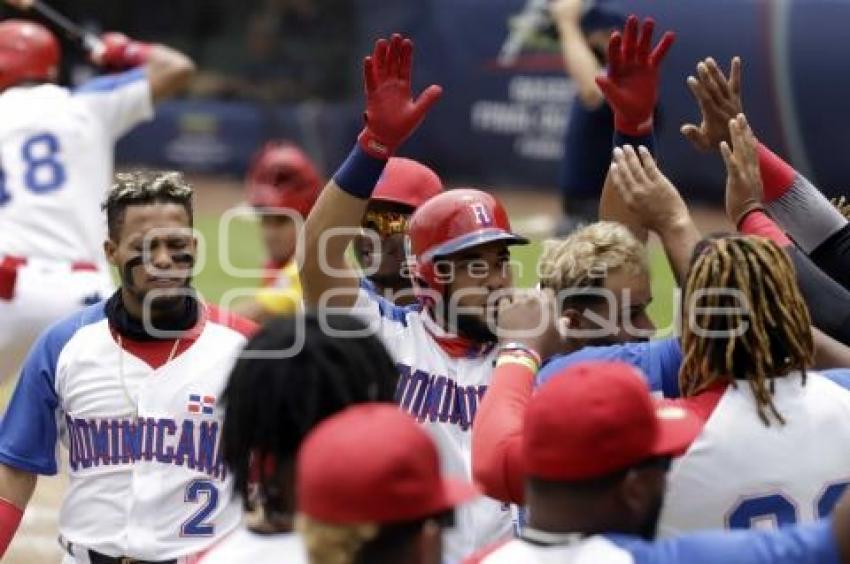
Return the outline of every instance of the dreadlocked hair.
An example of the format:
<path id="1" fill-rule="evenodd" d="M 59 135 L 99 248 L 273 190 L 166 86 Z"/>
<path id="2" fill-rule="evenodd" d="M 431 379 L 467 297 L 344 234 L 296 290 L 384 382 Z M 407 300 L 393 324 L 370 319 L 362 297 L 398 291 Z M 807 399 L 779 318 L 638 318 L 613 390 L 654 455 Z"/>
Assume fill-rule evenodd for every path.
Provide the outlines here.
<path id="1" fill-rule="evenodd" d="M 115 174 L 115 180 L 101 208 L 106 212 L 108 233 L 112 241 L 117 241 L 124 219 L 126 208 L 132 205 L 145 205 L 157 203 L 171 203 L 183 206 L 187 213 L 191 224 L 193 217 L 193 189 L 180 172 L 173 171 L 143 170 L 136 170 L 127 172 Z"/>
<path id="2" fill-rule="evenodd" d="M 850 202 L 843 196 L 832 198 L 830 201 L 835 208 L 847 219 L 850 220 Z"/>
<path id="3" fill-rule="evenodd" d="M 295 509 L 282 492 L 282 484 L 289 479 L 284 468 L 291 467 L 303 438 L 320 421 L 352 404 L 379 401 L 393 402 L 398 376 L 397 369 L 381 342 L 367 331 L 363 323 L 350 316 L 324 314 L 321 321 L 312 313 L 299 316 L 277 318 L 264 325 L 247 344 L 231 372 L 223 397 L 225 407 L 222 440 L 223 459 L 234 475 L 235 491 L 241 494 L 246 511 L 261 509 L 267 517 L 285 517 Z"/>
<path id="4" fill-rule="evenodd" d="M 785 422 L 772 400 L 774 378 L 785 376 L 792 370 L 800 370 L 805 384 L 806 369 L 813 361 L 813 341 L 808 310 L 799 290 L 790 258 L 779 246 L 767 239 L 751 236 L 728 236 L 702 241 L 697 247 L 684 292 L 682 340 L 683 358 L 679 376 L 680 388 L 684 396 L 693 396 L 719 383 L 725 382 L 737 386 L 737 381 L 746 380 L 756 399 L 759 417 L 766 425 L 770 424 L 769 413 L 781 424 Z"/>

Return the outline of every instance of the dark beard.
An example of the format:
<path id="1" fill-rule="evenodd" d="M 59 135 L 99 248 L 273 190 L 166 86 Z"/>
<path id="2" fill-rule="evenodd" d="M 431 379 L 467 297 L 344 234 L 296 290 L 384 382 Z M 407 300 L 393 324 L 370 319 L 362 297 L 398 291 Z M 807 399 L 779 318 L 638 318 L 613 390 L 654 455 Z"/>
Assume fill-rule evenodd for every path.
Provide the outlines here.
<path id="1" fill-rule="evenodd" d="M 492 343 L 498 340 L 497 336 L 493 333 L 487 323 L 483 321 L 479 318 L 471 315 L 459 314 L 456 319 L 455 333 L 459 336 L 467 339 L 476 343 Z"/>
<path id="2" fill-rule="evenodd" d="M 652 541 L 656 538 L 658 525 L 663 505 L 663 496 L 659 496 L 658 500 L 653 506 L 643 522 L 640 525 L 638 533 L 642 538 L 648 541 Z"/>

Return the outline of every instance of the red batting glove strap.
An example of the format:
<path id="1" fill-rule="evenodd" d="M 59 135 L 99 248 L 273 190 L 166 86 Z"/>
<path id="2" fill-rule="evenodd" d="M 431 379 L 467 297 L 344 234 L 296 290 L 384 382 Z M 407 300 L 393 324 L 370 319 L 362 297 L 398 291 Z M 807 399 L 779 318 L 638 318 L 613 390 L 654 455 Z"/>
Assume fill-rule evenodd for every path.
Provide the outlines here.
<path id="1" fill-rule="evenodd" d="M 145 64 L 149 58 L 152 45 L 147 43 L 132 40 L 124 34 L 115 32 L 111 32 L 103 35 L 101 39 L 104 46 L 104 51 L 96 63 L 102 66 L 110 69 L 121 70 L 133 68 Z"/>
<path id="2" fill-rule="evenodd" d="M 373 133 L 366 126 L 358 136 L 357 141 L 360 147 L 370 156 L 379 159 L 389 159 L 395 151 L 396 147 L 387 144 L 377 139 Z"/>
<path id="3" fill-rule="evenodd" d="M 7 500 L 0 498 L 0 557 L 4 555 L 18 528 L 23 515 L 23 510 L 22 510 Z"/>

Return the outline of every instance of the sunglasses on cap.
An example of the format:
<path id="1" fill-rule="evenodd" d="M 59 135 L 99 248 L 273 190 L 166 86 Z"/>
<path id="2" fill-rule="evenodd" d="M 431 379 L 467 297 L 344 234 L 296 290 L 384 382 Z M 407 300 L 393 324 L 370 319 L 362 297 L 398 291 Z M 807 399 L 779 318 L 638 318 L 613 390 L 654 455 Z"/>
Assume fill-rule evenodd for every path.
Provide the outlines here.
<path id="1" fill-rule="evenodd" d="M 365 216 L 362 223 L 362 227 L 373 230 L 381 237 L 387 237 L 396 234 L 403 234 L 407 233 L 409 219 L 409 215 L 398 212 L 384 212 L 368 211 Z"/>

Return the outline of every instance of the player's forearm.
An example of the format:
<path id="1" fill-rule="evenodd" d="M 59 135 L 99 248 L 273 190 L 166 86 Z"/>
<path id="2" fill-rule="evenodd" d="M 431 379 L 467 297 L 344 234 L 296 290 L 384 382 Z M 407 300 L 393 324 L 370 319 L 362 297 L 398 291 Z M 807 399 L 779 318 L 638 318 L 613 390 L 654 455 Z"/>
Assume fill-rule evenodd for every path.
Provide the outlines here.
<path id="1" fill-rule="evenodd" d="M 37 479 L 35 474 L 18 470 L 0 463 L 0 559 L 4 555 L 16 532 L 26 507 L 33 493 Z"/>
<path id="2" fill-rule="evenodd" d="M 841 343 L 812 326 L 812 332 L 814 341 L 815 363 L 814 369 L 823 370 L 837 368 L 845 368 L 850 366 L 850 347 Z"/>
<path id="3" fill-rule="evenodd" d="M 369 156 L 357 146 L 324 189 L 306 221 L 304 229 L 305 243 L 305 253 L 301 280 L 306 303 L 314 306 L 322 303 L 322 299 L 330 290 L 339 294 L 327 303 L 336 307 L 344 307 L 353 305 L 359 281 L 357 274 L 348 264 L 345 258 L 347 248 L 360 225 L 368 203 L 368 199 L 387 161 Z"/>
<path id="4" fill-rule="evenodd" d="M 641 219 L 631 211 L 623 200 L 614 184 L 609 170 L 606 176 L 600 200 L 599 213 L 600 220 L 617 222 L 626 225 L 638 240 L 645 244 L 648 240 L 648 232 Z"/>
<path id="5" fill-rule="evenodd" d="M 659 230 L 658 234 L 661 239 L 667 257 L 677 281 L 680 286 L 684 286 L 686 282 L 694 249 L 701 239 L 701 234 L 690 216 L 686 215 Z"/>
<path id="6" fill-rule="evenodd" d="M 190 58 L 181 52 L 163 45 L 156 44 L 151 46 L 147 56 L 146 67 L 154 101 L 157 102 L 180 93 L 188 87 L 196 71 L 196 66 Z"/>
<path id="7" fill-rule="evenodd" d="M 841 214 L 814 185 L 766 147 L 759 144 L 759 163 L 764 186 L 764 201 L 770 214 L 785 231 L 795 240 L 806 253 L 810 253 L 831 236 L 846 225 L 847 221 Z"/>
<path id="8" fill-rule="evenodd" d="M 533 391 L 535 372 L 524 366 L 516 364 L 501 364 L 495 369 L 491 384 L 480 405 L 473 425 L 472 446 L 472 466 L 474 480 L 481 485 L 485 494 L 498 500 L 521 504 L 523 500 L 523 477 L 519 465 L 521 461 L 520 451 L 525 410 Z"/>
<path id="9" fill-rule="evenodd" d="M 577 22 L 570 20 L 556 22 L 560 38 L 560 43 L 565 66 L 568 73 L 576 83 L 579 98 L 584 106 L 591 109 L 599 107 L 605 101 L 602 93 L 596 84 L 595 79 L 601 70 L 599 63 L 588 45 Z"/>

